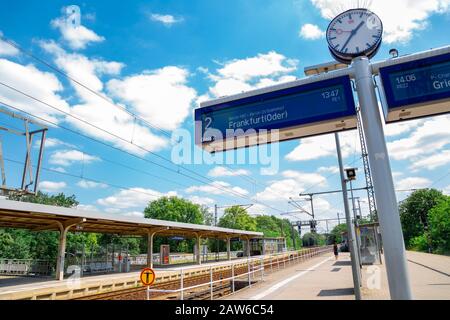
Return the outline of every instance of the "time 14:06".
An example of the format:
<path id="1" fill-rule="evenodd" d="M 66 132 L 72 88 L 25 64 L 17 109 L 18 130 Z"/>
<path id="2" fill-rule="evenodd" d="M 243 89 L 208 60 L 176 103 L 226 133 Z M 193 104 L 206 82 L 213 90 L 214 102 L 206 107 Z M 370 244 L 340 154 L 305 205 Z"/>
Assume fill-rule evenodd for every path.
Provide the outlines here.
<path id="1" fill-rule="evenodd" d="M 400 76 L 396 77 L 397 84 L 401 84 L 411 82 L 416 81 L 416 75 L 414 74 L 406 74 L 408 75 Z"/>

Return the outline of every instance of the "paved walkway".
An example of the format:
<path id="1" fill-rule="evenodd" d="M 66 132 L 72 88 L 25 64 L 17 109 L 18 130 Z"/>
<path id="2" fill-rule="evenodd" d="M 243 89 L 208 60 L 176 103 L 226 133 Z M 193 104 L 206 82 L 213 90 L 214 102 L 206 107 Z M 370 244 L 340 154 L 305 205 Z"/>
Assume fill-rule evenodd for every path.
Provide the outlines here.
<path id="1" fill-rule="evenodd" d="M 252 299 L 299 300 L 337 299 L 342 300 L 354 300 L 354 293 L 349 253 L 341 253 L 337 262 L 332 254 L 327 254 L 314 258 L 308 261 L 293 265 L 279 271 L 267 275 L 264 282 L 254 285 L 226 298 L 228 299 L 248 300 Z M 414 299 L 450 299 L 450 257 L 414 252 L 407 252 L 408 263 Z M 364 267 L 362 273 L 362 295 L 364 300 L 377 299 L 389 299 L 388 283 L 384 264 Z"/>
<path id="2" fill-rule="evenodd" d="M 325 254 L 298 264 L 292 265 L 280 270 L 267 275 L 263 283 L 259 283 L 250 288 L 245 289 L 233 295 L 228 297 L 228 299 L 244 299 L 294 300 L 317 299 L 343 299 L 354 300 L 353 286 L 351 280 L 351 265 L 348 253 L 342 253 L 337 262 L 332 254 Z"/>
<path id="3" fill-rule="evenodd" d="M 441 299 L 450 300 L 450 257 L 424 253 L 407 251 L 408 266 L 413 298 L 416 299 Z M 365 266 L 362 274 L 364 286 L 362 292 L 365 299 L 389 299 L 389 291 L 385 264 L 380 266 L 380 277 L 379 288 L 375 288 L 369 289 L 368 287 L 376 286 L 375 280 L 373 282 L 374 268 L 370 273 L 368 268 Z"/>

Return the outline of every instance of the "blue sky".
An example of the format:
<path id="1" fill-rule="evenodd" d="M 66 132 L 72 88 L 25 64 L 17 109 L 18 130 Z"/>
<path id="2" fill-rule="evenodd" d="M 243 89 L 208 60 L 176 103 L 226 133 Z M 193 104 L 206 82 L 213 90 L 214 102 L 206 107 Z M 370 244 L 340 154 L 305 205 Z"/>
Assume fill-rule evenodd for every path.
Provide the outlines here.
<path id="1" fill-rule="evenodd" d="M 147 202 L 165 194 L 183 196 L 206 206 L 255 203 L 250 210 L 253 214 L 278 214 L 296 209 L 287 203 L 289 197 L 296 197 L 299 192 L 336 190 L 339 186 L 333 135 L 279 143 L 279 171 L 271 175 L 261 175 L 260 166 L 251 164 L 222 166 L 202 164 L 184 165 L 182 169 L 160 158 L 171 158 L 170 134 L 181 128 L 193 132 L 193 110 L 200 101 L 304 77 L 303 68 L 331 60 L 323 33 L 332 17 L 344 9 L 363 4 L 381 16 L 385 29 L 383 46 L 374 60 L 387 59 L 389 48 L 396 47 L 402 55 L 449 44 L 448 29 L 450 18 L 450 0 L 390 1 L 335 0 L 255 1 L 102 1 L 78 2 L 56 1 L 47 2 L 13 1 L 0 14 L 0 30 L 2 34 L 36 56 L 54 65 L 93 91 L 107 98 L 102 99 L 4 42 L 0 42 L 0 81 L 120 137 L 116 138 L 0 85 L 0 102 L 8 104 L 111 145 L 114 149 L 50 125 L 44 159 L 44 168 L 40 186 L 42 191 L 75 194 L 84 209 L 107 211 L 114 214 L 140 215 Z M 441 116 L 391 125 L 385 128 L 395 182 L 398 189 L 420 188 L 432 186 L 450 193 L 450 143 L 450 116 Z M 341 134 L 345 163 L 359 168 L 360 178 L 354 187 L 364 186 L 357 131 Z M 335 195 L 316 197 L 317 218 L 336 217 L 337 211 L 342 212 L 342 199 Z M 3 145 L 6 158 L 23 162 L 24 141 L 2 133 Z M 81 25 L 74 29 L 67 28 L 65 7 L 76 4 L 80 9 Z M 8 184 L 17 186 L 21 165 L 6 161 Z M 1 124 L 20 126 L 20 122 L 0 116 Z M 147 121 L 136 121 L 120 108 L 125 108 Z M 306 219 L 305 214 L 298 214 L 287 218 Z M 408 193 L 400 192 L 397 199 L 403 199 Z M 364 201 L 367 195 L 361 191 L 358 195 Z M 361 202 L 363 212 L 367 212 L 366 202 Z M 301 202 L 308 211 L 308 202 Z"/>

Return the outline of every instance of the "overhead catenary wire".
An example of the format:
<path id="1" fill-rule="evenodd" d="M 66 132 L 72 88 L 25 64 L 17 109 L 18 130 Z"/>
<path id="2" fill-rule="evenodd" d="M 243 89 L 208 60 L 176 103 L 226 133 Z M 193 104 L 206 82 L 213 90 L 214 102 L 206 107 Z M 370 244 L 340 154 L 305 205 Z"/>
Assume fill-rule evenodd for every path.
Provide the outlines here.
<path id="1" fill-rule="evenodd" d="M 106 96 L 102 94 L 97 91 L 92 89 L 54 65 L 39 57 L 27 50 L 26 50 L 13 41 L 7 38 L 0 33 L 0 39 L 6 43 L 20 51 L 26 55 L 39 62 L 54 71 L 70 80 L 74 83 L 85 89 L 95 95 L 107 102 L 111 105 L 125 112 L 136 119 L 138 119 L 150 127 L 161 132 L 165 135 L 170 138 L 171 134 L 167 131 L 149 122 L 145 119 L 134 113 L 124 107 L 114 103 Z"/>
<path id="2" fill-rule="evenodd" d="M 32 114 L 20 108 L 18 108 L 2 101 L 0 103 L 7 107 L 26 114 L 47 123 L 80 136 L 87 139 L 105 146 L 117 151 L 121 152 L 148 163 L 156 165 L 162 168 L 185 177 L 196 181 L 203 184 L 205 182 L 195 177 L 186 174 L 178 170 L 174 170 L 174 169 L 132 153 L 90 136 L 82 133 L 78 131 L 67 127 L 50 120 Z M 228 190 L 228 188 L 219 186 L 215 184 L 211 184 L 211 187 L 225 192 L 226 195 L 228 192 L 233 194 L 244 199 L 253 201 L 273 210 L 280 211 L 279 209 L 259 201 L 256 201 L 249 197 L 243 194 L 237 192 L 233 190 Z"/>
<path id="3" fill-rule="evenodd" d="M 113 103 L 108 97 L 89 87 L 51 63 L 37 56 L 31 52 L 23 48 L 15 42 L 5 37 L 4 35 L 0 34 L 0 38 L 6 43 L 47 67 L 77 84 L 87 90 L 91 93 L 101 98 L 113 106 L 127 113 L 133 117 L 133 133 L 137 118 L 138 119 L 152 128 L 164 133 L 166 136 L 171 137 L 170 133 L 150 123 L 144 118 L 122 106 Z M 134 133 L 130 141 L 128 141 L 115 135 L 115 137 L 126 142 L 131 144 L 164 160 L 173 163 L 172 161 L 140 146 L 135 144 L 133 140 Z M 251 177 L 247 174 L 243 173 L 235 175 L 256 185 L 257 184 L 265 188 L 267 187 L 260 183 L 255 179 Z M 281 193 L 268 189 L 269 192 L 284 197 Z M 183 168 L 185 170 L 189 171 L 194 174 L 198 175 L 198 173 L 189 169 Z M 213 183 L 213 180 L 201 175 L 199 175 Z M 233 171 L 229 166 L 224 164 L 224 166 Z M 82 120 L 77 117 L 79 121 L 87 122 Z M 60 112 L 64 112 L 58 108 L 56 108 Z M 99 130 L 103 130 L 95 126 Z M 28 97 L 32 98 L 29 94 Z"/>
<path id="4" fill-rule="evenodd" d="M 163 133 L 167 137 L 171 138 L 171 134 L 167 131 L 149 122 L 145 119 L 137 114 L 120 105 L 114 103 L 106 96 L 91 88 L 80 81 L 69 75 L 65 72 L 56 66 L 49 62 L 37 56 L 28 50 L 26 50 L 20 46 L 15 42 L 7 38 L 2 34 L 0 32 L 0 39 L 6 43 L 20 51 L 26 55 L 44 65 L 54 71 L 70 80 L 77 85 L 78 85 L 85 89 L 89 92 L 95 95 L 104 100 L 111 105 L 125 112 L 133 117 L 133 132 L 131 140 L 133 144 L 134 130 L 135 130 L 136 120 L 138 120 L 152 128 Z M 238 176 L 256 184 L 257 181 L 246 174 L 238 174 Z"/>
<path id="5" fill-rule="evenodd" d="M 172 172 L 183 176 L 196 181 L 202 184 L 206 182 L 197 178 L 184 173 L 179 170 L 175 170 L 161 164 L 137 155 L 97 139 L 73 129 L 66 127 L 55 122 L 32 114 L 22 109 L 2 101 L 0 103 L 7 107 L 26 114 L 53 125 L 62 129 L 81 136 L 85 138 L 113 149 L 129 155 L 144 161 L 158 166 Z M 260 201 L 255 200 L 250 197 L 233 190 L 229 188 L 223 187 L 213 183 L 209 185 L 214 188 L 225 192 L 226 195 L 228 192 L 244 199 L 253 201 L 273 210 L 278 211 L 282 211 L 279 209 L 264 203 Z M 214 181 L 208 178 L 208 180 L 214 182 Z M 103 131 L 107 132 L 106 130 L 100 129 Z M 125 142 L 129 143 L 126 139 Z"/>

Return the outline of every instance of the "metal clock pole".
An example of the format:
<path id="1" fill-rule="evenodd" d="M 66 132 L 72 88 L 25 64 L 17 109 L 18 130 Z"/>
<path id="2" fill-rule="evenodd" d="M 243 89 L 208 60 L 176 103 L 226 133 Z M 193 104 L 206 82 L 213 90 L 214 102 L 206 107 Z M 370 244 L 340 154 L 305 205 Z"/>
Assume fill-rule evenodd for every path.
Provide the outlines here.
<path id="1" fill-rule="evenodd" d="M 377 201 L 379 222 L 382 232 L 385 256 L 385 261 L 390 291 L 391 299 L 407 300 L 412 299 L 404 242 L 392 175 L 388 155 L 387 149 L 372 76 L 372 70 L 368 57 L 356 57 L 352 62 L 360 107 L 364 133 L 367 145 L 370 164 L 372 170 L 373 184 Z"/>

